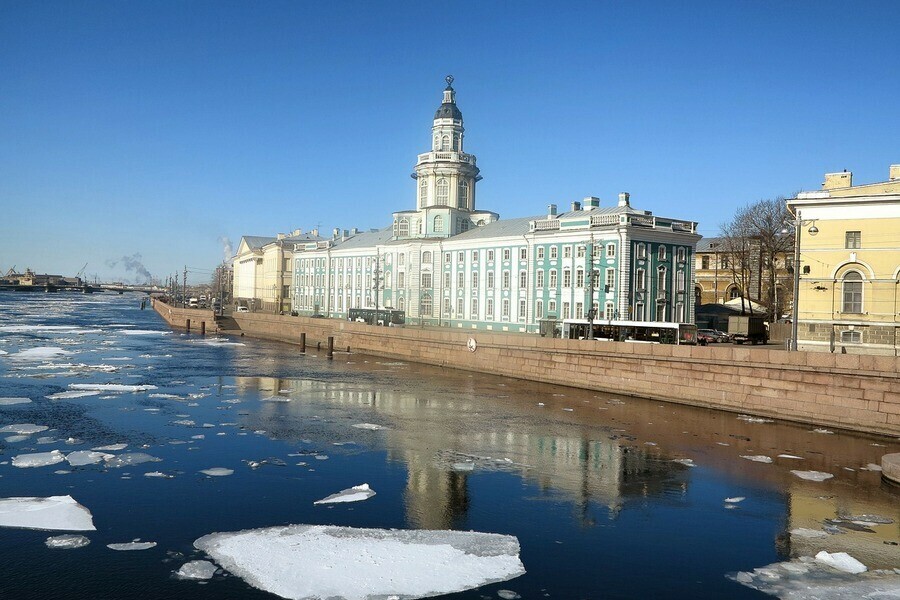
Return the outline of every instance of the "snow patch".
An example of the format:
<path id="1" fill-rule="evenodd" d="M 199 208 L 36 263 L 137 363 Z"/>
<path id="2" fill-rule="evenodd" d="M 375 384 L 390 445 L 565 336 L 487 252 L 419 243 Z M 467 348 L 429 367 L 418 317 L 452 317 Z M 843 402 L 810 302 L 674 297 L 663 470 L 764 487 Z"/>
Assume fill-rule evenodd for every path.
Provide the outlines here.
<path id="1" fill-rule="evenodd" d="M 93 451 L 75 451 L 70 453 L 65 457 L 71 466 L 82 466 L 100 463 L 100 462 L 108 460 L 114 457 L 114 455 Z"/>
<path id="2" fill-rule="evenodd" d="M 304 525 L 287 526 L 207 535 L 194 542 L 195 547 L 207 553 L 231 573 L 244 579 L 252 586 L 291 600 L 309 600 L 326 597 L 335 600 L 361 600 L 390 597 L 420 598 L 472 589 L 491 583 L 509 580 L 526 573 L 519 557 L 519 543 L 515 537 L 495 534 L 449 531 L 404 531 Z"/>
<path id="3" fill-rule="evenodd" d="M 74 531 L 95 530 L 90 511 L 78 503 L 70 496 L 36 497 L 22 497 L 0 498 L 0 526 L 31 529 Z"/>

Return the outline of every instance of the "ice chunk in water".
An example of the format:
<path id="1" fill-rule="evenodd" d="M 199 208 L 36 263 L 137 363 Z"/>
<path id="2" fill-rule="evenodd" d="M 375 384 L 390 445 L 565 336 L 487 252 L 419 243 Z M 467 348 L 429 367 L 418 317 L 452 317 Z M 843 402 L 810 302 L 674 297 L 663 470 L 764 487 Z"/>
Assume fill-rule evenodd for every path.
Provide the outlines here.
<path id="1" fill-rule="evenodd" d="M 766 463 L 771 463 L 773 462 L 771 457 L 763 455 L 741 455 L 741 459 L 742 458 L 755 462 Z"/>
<path id="2" fill-rule="evenodd" d="M 360 429 L 375 431 L 388 429 L 381 425 L 369 423 L 359 423 L 352 425 L 352 427 Z"/>
<path id="3" fill-rule="evenodd" d="M 130 329 L 128 330 L 122 330 L 120 333 L 127 335 L 167 335 L 172 332 L 166 331 L 150 330 Z"/>
<path id="4" fill-rule="evenodd" d="M 477 588 L 485 584 L 509 580 L 526 573 L 519 557 L 519 543 L 515 537 L 495 534 L 451 531 L 404 531 L 304 525 L 293 525 L 235 532 L 210 534 L 195 541 L 194 546 L 204 551 L 231 573 L 245 579 L 250 585 L 285 598 L 303 600 L 328 597 L 333 600 L 361 600 L 394 596 L 406 598 L 422 598 Z"/>
<path id="5" fill-rule="evenodd" d="M 106 459 L 106 466 L 112 468 L 118 468 L 140 464 L 148 462 L 161 462 L 162 459 L 155 457 L 145 453 L 126 453 Z"/>
<path id="6" fill-rule="evenodd" d="M 23 404 L 32 402 L 31 398 L 17 397 L 2 397 L 0 400 L 0 406 L 5 406 Z"/>
<path id="7" fill-rule="evenodd" d="M 867 567 L 855 558 L 844 552 L 829 553 L 823 550 L 816 554 L 815 560 L 832 567 L 840 571 L 853 574 L 858 574 L 867 571 Z"/>
<path id="8" fill-rule="evenodd" d="M 14 433 L 22 435 L 29 435 L 45 431 L 49 428 L 46 426 L 31 424 L 14 424 L 12 425 L 8 425 L 0 428 L 0 433 Z"/>
<path id="9" fill-rule="evenodd" d="M 74 549 L 83 547 L 88 545 L 91 541 L 86 537 L 81 535 L 65 534 L 66 535 L 53 536 L 46 539 L 45 544 L 48 548 L 55 549 Z"/>
<path id="10" fill-rule="evenodd" d="M 807 471 L 791 470 L 791 473 L 800 478 L 806 480 L 820 482 L 824 481 L 828 479 L 833 478 L 833 474 L 817 471 Z"/>
<path id="11" fill-rule="evenodd" d="M 216 477 L 227 476 L 231 475 L 235 472 L 231 469 L 219 467 L 213 467 L 215 468 L 204 469 L 199 472 L 211 476 Z"/>
<path id="12" fill-rule="evenodd" d="M 362 484 L 341 491 L 314 502 L 315 505 L 323 504 L 356 502 L 365 500 L 374 496 L 376 492 L 370 488 L 369 484 Z"/>
<path id="13" fill-rule="evenodd" d="M 117 543 L 107 544 L 107 547 L 113 550 L 120 551 L 133 551 L 150 549 L 156 546 L 156 542 L 147 542 L 133 541 L 126 543 Z"/>
<path id="14" fill-rule="evenodd" d="M 72 354 L 58 347 L 36 347 L 31 349 L 22 350 L 16 353 L 9 355 L 11 359 L 20 360 L 48 360 L 59 356 Z"/>
<path id="15" fill-rule="evenodd" d="M 12 462 L 12 466 L 23 468 L 47 466 L 59 463 L 65 460 L 65 456 L 58 450 L 54 450 L 50 452 L 23 454 L 13 457 Z"/>
<path id="16" fill-rule="evenodd" d="M 15 443 L 23 441 L 30 439 L 28 435 L 15 435 L 4 438 L 7 443 Z"/>
<path id="17" fill-rule="evenodd" d="M 68 386 L 74 390 L 110 392 L 136 392 L 157 389 L 156 385 L 142 385 L 106 384 L 83 384 L 73 383 Z"/>
<path id="18" fill-rule="evenodd" d="M 176 576 L 183 579 L 198 580 L 207 580 L 213 577 L 218 569 L 214 564 L 208 561 L 200 560 L 196 560 L 184 564 L 179 570 L 175 572 Z"/>
<path id="19" fill-rule="evenodd" d="M 96 464 L 114 457 L 114 455 L 92 451 L 75 451 L 70 453 L 66 456 L 66 460 L 73 466 L 82 466 Z"/>
<path id="20" fill-rule="evenodd" d="M 113 444 L 92 448 L 92 450 L 97 451 L 120 451 L 125 449 L 128 444 L 124 443 L 119 443 L 117 444 Z"/>
<path id="21" fill-rule="evenodd" d="M 89 510 L 77 502 L 70 496 L 36 497 L 22 497 L 0 498 L 0 526 L 32 529 L 74 531 L 95 530 L 92 520 L 92 516 Z"/>
<path id="22" fill-rule="evenodd" d="M 45 396 L 47 398 L 52 400 L 63 399 L 70 399 L 93 396 L 98 396 L 101 392 L 96 390 L 90 391 L 69 391 L 56 393 Z"/>
<path id="23" fill-rule="evenodd" d="M 900 576 L 894 571 L 866 572 L 854 574 L 838 571 L 816 560 L 806 557 L 802 557 L 793 561 L 777 563 L 748 572 L 729 574 L 729 578 L 749 587 L 780 598 L 802 600 L 827 600 L 894 599 L 900 597 Z"/>
<path id="24" fill-rule="evenodd" d="M 723 499 L 725 500 L 723 501 L 730 504 L 739 503 L 746 499 L 745 497 L 731 497 Z"/>

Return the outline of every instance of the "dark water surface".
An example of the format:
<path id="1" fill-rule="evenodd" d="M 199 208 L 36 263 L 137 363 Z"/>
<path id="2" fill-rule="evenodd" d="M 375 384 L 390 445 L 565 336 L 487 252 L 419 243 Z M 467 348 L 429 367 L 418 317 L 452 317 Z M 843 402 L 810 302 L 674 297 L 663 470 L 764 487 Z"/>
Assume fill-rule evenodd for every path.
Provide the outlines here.
<path id="1" fill-rule="evenodd" d="M 733 414 L 339 353 L 332 362 L 283 344 L 247 339 L 218 339 L 171 332 L 152 310 L 141 311 L 137 295 L 0 294 L 0 397 L 28 397 L 34 402 L 0 407 L 0 425 L 32 423 L 52 428 L 22 441 L 0 441 L 0 497 L 70 495 L 92 512 L 97 531 L 85 533 L 92 544 L 76 550 L 51 550 L 43 542 L 52 532 L 0 528 L 0 598 L 274 598 L 233 576 L 221 574 L 204 584 L 176 579 L 172 575 L 184 562 L 204 557 L 192 548 L 194 540 L 209 533 L 297 523 L 409 529 L 460 529 L 517 536 L 527 575 L 447 598 L 497 598 L 497 590 L 511 590 L 526 598 L 758 598 L 767 596 L 727 579 L 726 574 L 824 550 L 848 552 L 872 568 L 900 567 L 897 548 L 900 495 L 865 466 L 900 448 L 896 440 L 816 431 L 804 425 L 743 421 Z M 148 453 L 162 460 L 121 468 L 59 464 L 34 468 L 14 468 L 11 457 L 34 452 L 83 450 L 114 443 L 128 443 L 127 451 Z M 811 540 L 789 533 L 796 528 L 821 529 L 829 518 L 863 514 L 886 516 L 892 523 Z M 54 400 L 44 398 L 83 383 L 154 385 L 157 389 Z M 312 502 L 360 483 L 368 483 L 378 494 L 365 502 L 325 507 Z M 105 545 L 139 539 L 158 543 L 149 551 L 115 552 Z M 22 361 L 18 351 L 57 347 L 68 354 Z M 825 482 L 803 481 L 790 470 L 826 471 L 835 477 Z M 235 469 L 230 477 L 207 477 L 198 471 L 212 467 Z M 766 455 L 773 463 L 754 462 L 741 456 Z M 363 422 L 386 427 L 375 431 L 352 427 Z M 144 477 L 155 470 L 173 478 Z M 290 402 L 262 401 L 276 395 Z M 724 498 L 746 497 L 730 505 Z"/>

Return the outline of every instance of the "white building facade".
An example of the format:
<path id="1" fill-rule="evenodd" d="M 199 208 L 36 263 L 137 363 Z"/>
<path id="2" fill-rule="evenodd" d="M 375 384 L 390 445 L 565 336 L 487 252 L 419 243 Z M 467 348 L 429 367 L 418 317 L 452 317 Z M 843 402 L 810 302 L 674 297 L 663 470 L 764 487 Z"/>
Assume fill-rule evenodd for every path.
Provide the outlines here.
<path id="1" fill-rule="evenodd" d="M 294 244 L 291 295 L 292 310 L 303 315 L 315 314 L 346 319 L 351 308 L 390 308 L 405 311 L 406 323 L 499 331 L 538 332 L 543 321 L 588 317 L 593 307 L 595 318 L 677 322 L 693 322 L 693 258 L 698 236 L 695 222 L 653 216 L 650 212 L 633 209 L 627 192 L 620 194 L 616 205 L 603 207 L 594 196 L 571 204 L 570 211 L 558 213 L 554 204 L 541 216 L 502 220 L 497 213 L 476 209 L 476 187 L 481 178 L 475 155 L 465 153 L 463 120 L 450 78 L 432 124 L 431 151 L 418 155 L 413 176 L 416 181 L 416 209 L 394 212 L 391 227 L 364 232 L 335 229 L 331 238 Z"/>

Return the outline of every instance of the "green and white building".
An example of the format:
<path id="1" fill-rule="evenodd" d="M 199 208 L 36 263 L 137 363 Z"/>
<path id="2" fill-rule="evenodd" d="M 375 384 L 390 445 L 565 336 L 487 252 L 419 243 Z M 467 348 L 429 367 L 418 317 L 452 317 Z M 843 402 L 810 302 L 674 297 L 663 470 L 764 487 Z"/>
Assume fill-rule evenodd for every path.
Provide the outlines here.
<path id="1" fill-rule="evenodd" d="M 497 213 L 476 209 L 476 185 L 481 178 L 475 156 L 465 152 L 463 118 L 455 100 L 451 77 L 432 124 L 432 150 L 418 155 L 415 167 L 416 208 L 395 212 L 390 227 L 364 232 L 334 229 L 331 237 L 295 244 L 291 293 L 292 309 L 302 315 L 318 314 L 345 319 L 350 308 L 391 308 L 405 311 L 407 323 L 494 331 L 539 332 L 541 322 L 586 317 L 593 306 L 596 319 L 625 319 L 645 321 L 693 322 L 693 267 L 695 246 L 700 237 L 695 222 L 659 217 L 632 207 L 628 193 L 621 193 L 615 206 L 602 206 L 598 198 L 588 197 L 560 213 L 552 203 L 544 215 L 501 220 Z"/>

